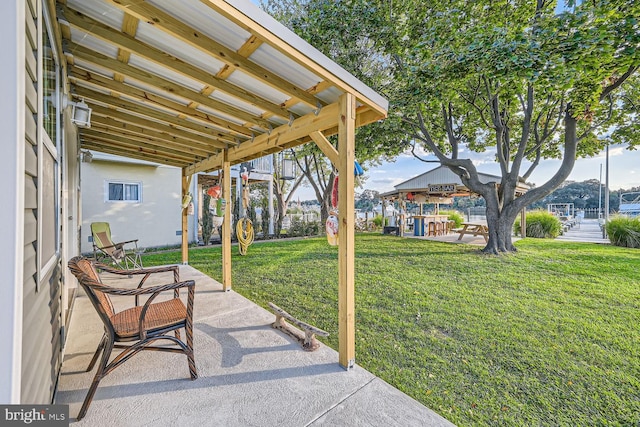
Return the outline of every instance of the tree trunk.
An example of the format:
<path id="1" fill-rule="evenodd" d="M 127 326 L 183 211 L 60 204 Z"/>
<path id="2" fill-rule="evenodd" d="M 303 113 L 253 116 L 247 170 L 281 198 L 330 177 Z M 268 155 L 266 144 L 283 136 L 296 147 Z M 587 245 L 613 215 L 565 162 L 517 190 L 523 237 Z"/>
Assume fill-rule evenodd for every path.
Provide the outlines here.
<path id="1" fill-rule="evenodd" d="M 487 224 L 489 231 L 489 236 L 487 244 L 483 250 L 484 253 L 497 254 L 508 252 L 514 252 L 517 250 L 513 244 L 512 239 L 512 234 L 513 226 L 517 217 L 518 211 L 514 209 L 510 209 L 513 202 L 505 209 L 499 210 L 497 205 L 487 203 Z"/>
<path id="2" fill-rule="evenodd" d="M 485 199 L 487 208 L 486 216 L 489 238 L 487 244 L 483 250 L 484 253 L 497 254 L 517 251 L 512 241 L 512 229 L 518 215 L 525 207 L 549 194 L 563 183 L 571 172 L 575 163 L 578 140 L 576 133 L 577 127 L 576 119 L 567 110 L 565 114 L 564 157 L 558 170 L 547 182 L 530 190 L 525 194 L 516 198 L 515 193 L 516 186 L 515 175 L 510 179 L 503 178 L 502 184 L 505 188 L 499 190 L 497 183 L 483 183 L 479 181 L 475 168 L 468 167 L 461 170 L 460 161 L 449 164 L 444 160 L 443 164 L 459 175 L 464 184 L 472 191 L 480 195 Z"/>
<path id="3" fill-rule="evenodd" d="M 282 228 L 284 218 L 286 214 L 287 208 L 287 204 L 283 194 L 278 190 L 275 194 L 277 209 L 275 213 L 275 222 L 274 226 L 275 228 L 274 233 L 276 238 L 279 238 Z"/>

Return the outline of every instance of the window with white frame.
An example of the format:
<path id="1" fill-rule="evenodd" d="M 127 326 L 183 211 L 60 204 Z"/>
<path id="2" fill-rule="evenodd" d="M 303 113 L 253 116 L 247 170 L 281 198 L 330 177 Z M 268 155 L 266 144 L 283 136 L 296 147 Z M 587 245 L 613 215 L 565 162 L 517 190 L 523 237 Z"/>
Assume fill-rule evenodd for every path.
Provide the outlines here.
<path id="1" fill-rule="evenodd" d="M 37 119 L 39 132 L 38 157 L 38 207 L 37 211 L 38 219 L 38 246 L 37 251 L 38 283 L 46 278 L 58 261 L 61 247 L 60 234 L 60 158 L 62 150 L 61 126 L 59 102 L 61 90 L 59 61 L 53 40 L 52 21 L 44 2 L 38 5 L 42 8 L 42 18 L 38 22 L 39 31 L 38 44 L 38 94 L 40 106 Z"/>
<path id="2" fill-rule="evenodd" d="M 106 181 L 105 184 L 105 202 L 127 202 L 138 203 L 142 201 L 142 184 L 139 182 Z"/>

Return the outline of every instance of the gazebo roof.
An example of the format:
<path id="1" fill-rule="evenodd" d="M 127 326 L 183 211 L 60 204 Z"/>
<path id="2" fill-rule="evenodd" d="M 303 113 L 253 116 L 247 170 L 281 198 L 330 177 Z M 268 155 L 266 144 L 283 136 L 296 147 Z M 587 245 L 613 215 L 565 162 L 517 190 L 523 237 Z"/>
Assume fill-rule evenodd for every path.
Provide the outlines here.
<path id="1" fill-rule="evenodd" d="M 311 141 L 311 132 L 321 132 L 326 136 L 337 133 L 338 99 L 347 92 L 356 96 L 356 127 L 385 117 L 388 104 L 385 99 L 247 0 L 62 0 L 58 0 L 57 17 L 62 38 L 68 79 L 75 100 L 83 99 L 93 109 L 91 127 L 80 130 L 81 148 L 147 160 L 183 168 L 186 175 L 220 168 L 224 149 L 228 149 L 228 161 L 235 164 Z"/>
<path id="2" fill-rule="evenodd" d="M 428 195 L 446 197 L 468 195 L 471 193 L 463 184 L 459 176 L 454 173 L 446 166 L 438 166 L 438 167 L 409 179 L 395 186 L 395 190 L 381 194 L 382 197 L 396 197 L 410 193 L 424 193 Z M 478 175 L 479 180 L 484 183 L 495 182 L 499 183 L 501 179 L 500 176 L 479 172 Z M 520 184 L 518 193 L 525 193 L 529 187 L 526 185 Z"/>

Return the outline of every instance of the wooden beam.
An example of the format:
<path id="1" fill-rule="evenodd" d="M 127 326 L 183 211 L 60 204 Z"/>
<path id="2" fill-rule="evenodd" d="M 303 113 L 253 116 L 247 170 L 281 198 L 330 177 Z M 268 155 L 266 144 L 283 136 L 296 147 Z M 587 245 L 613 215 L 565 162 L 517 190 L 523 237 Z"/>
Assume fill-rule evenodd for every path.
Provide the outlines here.
<path id="1" fill-rule="evenodd" d="M 226 81 L 224 77 L 211 74 L 183 60 L 162 51 L 135 38 L 135 32 L 123 34 L 102 23 L 69 8 L 62 8 L 66 20 L 71 26 L 114 45 L 127 52 L 134 52 L 136 55 L 169 69 L 184 76 L 198 81 L 207 87 L 202 92 L 209 95 L 216 89 L 249 104 L 263 110 L 273 115 L 289 119 L 288 109 L 256 95 Z M 238 52 L 242 55 L 249 55 L 262 44 L 254 38 L 250 38 Z M 137 19 L 125 12 L 125 17 L 129 17 L 139 23 Z"/>
<path id="2" fill-rule="evenodd" d="M 137 152 L 126 152 L 119 148 L 115 147 L 111 144 L 98 141 L 87 140 L 81 139 L 81 148 L 88 149 L 100 152 L 133 158 L 135 159 L 149 161 L 170 166 L 178 167 L 182 168 L 189 164 L 186 162 L 180 162 L 173 160 Z"/>
<path id="3" fill-rule="evenodd" d="M 84 99 L 89 103 L 93 101 L 108 106 L 118 109 L 127 113 L 136 113 L 148 118 L 159 120 L 161 124 L 171 124 L 202 133 L 211 138 L 210 143 L 213 145 L 217 140 L 219 147 L 225 147 L 231 144 L 228 140 L 222 140 L 219 136 L 220 134 L 218 129 L 209 127 L 183 119 L 177 117 L 170 114 L 146 107 L 124 99 L 102 94 L 86 88 L 78 88 L 76 90 L 76 94 Z"/>
<path id="4" fill-rule="evenodd" d="M 102 133 L 98 131 L 83 129 L 81 132 L 81 138 L 88 140 L 101 141 L 131 152 L 140 152 L 146 154 L 188 163 L 193 163 L 197 157 L 167 149 L 159 146 L 151 141 L 147 142 L 139 141 L 137 139 L 120 137 L 109 133 Z"/>
<path id="5" fill-rule="evenodd" d="M 311 138 L 337 169 L 339 162 L 339 156 L 338 152 L 328 140 L 322 133 L 318 131 L 314 131 L 309 134 Z"/>
<path id="6" fill-rule="evenodd" d="M 155 87 L 162 91 L 188 99 L 228 115 L 249 123 L 251 125 L 246 126 L 245 132 L 250 133 L 249 127 L 254 126 L 258 126 L 266 130 L 270 127 L 270 122 L 245 111 L 214 99 L 157 75 L 134 67 L 80 45 L 71 42 L 67 42 L 67 46 L 69 50 L 67 54 L 81 60 L 107 69 L 115 73 L 119 73 L 125 76 L 125 78 L 131 78 Z M 222 123 L 230 123 L 221 126 L 226 127 L 231 126 L 230 122 L 218 119 Z"/>
<path id="7" fill-rule="evenodd" d="M 338 249 L 339 265 L 339 284 L 338 299 L 339 321 L 339 364 L 346 369 L 351 369 L 355 363 L 355 242 L 354 175 L 353 170 L 355 158 L 355 133 L 356 99 L 353 94 L 345 93 L 339 98 L 340 114 L 338 140 L 339 164 L 338 168 L 341 172 L 339 178 L 339 199 L 338 203 L 339 217 Z"/>
<path id="8" fill-rule="evenodd" d="M 109 0 L 110 3 L 123 10 L 136 16 L 142 21 L 157 28 L 190 45 L 208 54 L 216 57 L 221 61 L 233 66 L 266 84 L 292 97 L 298 98 L 309 106 L 315 108 L 318 102 L 323 103 L 300 88 L 259 65 L 254 63 L 231 49 L 212 39 L 205 34 L 183 23 L 169 14 L 147 3 L 136 0 Z"/>
<path id="9" fill-rule="evenodd" d="M 135 36 L 137 29 L 139 21 L 138 19 L 124 12 L 123 21 L 121 27 L 122 32 L 131 36 Z M 118 49 L 117 59 L 121 62 L 128 63 L 131 55 L 131 52 L 121 48 Z M 124 80 L 124 76 L 120 74 L 116 73 L 114 76 L 114 80 L 121 82 L 125 81 Z M 62 6 L 63 14 L 65 11 L 65 5 Z"/>
<path id="10" fill-rule="evenodd" d="M 219 128 L 224 125 L 229 125 L 229 122 L 222 122 L 216 117 L 201 111 L 193 109 L 183 104 L 168 99 L 148 91 L 131 86 L 83 69 L 73 65 L 70 81 L 75 84 L 93 90 L 99 88 L 103 90 L 107 89 L 111 91 L 111 95 L 117 97 L 125 96 L 130 99 L 134 99 L 137 103 L 157 108 L 159 107 L 173 115 L 189 117 L 194 121 L 213 128 Z M 238 127 L 238 131 L 242 130 L 241 134 L 237 132 L 229 133 L 227 137 L 229 142 L 233 141 L 234 135 L 241 135 L 244 139 L 248 130 Z M 225 133 L 229 131 L 225 129 Z"/>
<path id="11" fill-rule="evenodd" d="M 185 128 L 181 125 L 191 123 L 184 120 L 176 122 L 181 123 L 178 128 L 171 124 L 158 122 L 129 114 L 125 112 L 94 104 L 92 107 L 92 121 L 98 118 L 98 122 L 114 127 L 125 129 L 132 127 L 141 129 L 140 133 L 144 133 L 149 130 L 153 130 L 170 135 L 171 137 L 179 138 L 188 141 L 201 148 L 215 153 L 221 148 L 227 147 L 227 144 L 200 133 L 195 129 Z"/>
<path id="12" fill-rule="evenodd" d="M 372 123 L 381 119 L 376 112 L 371 110 L 365 106 L 361 106 L 356 109 L 356 128 Z M 324 136 L 330 136 L 338 134 L 338 128 L 336 125 L 335 127 L 329 128 L 323 131 Z"/>
<path id="13" fill-rule="evenodd" d="M 243 57 L 247 58 L 263 43 L 254 37 L 252 36 L 238 49 L 237 53 Z M 236 69 L 235 65 L 229 64 L 225 64 L 225 66 L 215 75 L 219 78 L 223 79 L 227 79 Z"/>
<path id="14" fill-rule="evenodd" d="M 231 167 L 228 157 L 228 150 L 223 150 L 222 175 L 223 180 L 222 185 L 223 196 L 226 203 L 222 228 L 222 271 L 223 291 L 228 291 L 232 288 L 231 259 L 231 211 L 232 207 L 231 200 Z"/>
<path id="15" fill-rule="evenodd" d="M 136 132 L 129 129 L 123 130 L 103 125 L 98 121 L 94 121 L 92 116 L 91 130 L 102 134 L 106 134 L 120 138 L 125 139 L 153 144 L 164 149 L 164 148 L 172 150 L 178 153 L 182 153 L 186 155 L 205 158 L 211 155 L 211 152 L 195 148 L 187 143 L 181 142 L 170 138 L 160 137 L 146 133 L 142 134 Z"/>
<path id="16" fill-rule="evenodd" d="M 258 136 L 252 141 L 245 141 L 236 147 L 229 149 L 229 160 L 233 165 L 249 158 L 254 158 L 261 153 L 274 152 L 280 151 L 285 147 L 292 147 L 301 144 L 303 141 L 295 141 L 307 136 L 314 131 L 326 129 L 336 125 L 336 120 L 338 120 L 339 108 L 337 103 L 323 107 L 319 114 L 310 113 L 295 120 L 290 126 L 287 124 L 282 125 L 272 131 L 271 134 L 263 134 Z M 217 157 L 201 161 L 189 167 L 187 172 L 192 173 L 221 168 L 221 159 Z"/>
<path id="17" fill-rule="evenodd" d="M 387 114 L 386 109 L 354 89 L 350 85 L 327 70 L 323 65 L 312 62 L 309 57 L 302 52 L 292 48 L 288 41 L 280 38 L 267 29 L 260 23 L 241 13 L 231 4 L 227 2 L 214 0 L 199 0 L 203 3 L 234 23 L 285 55 L 302 67 L 312 72 L 333 85 L 342 91 L 352 93 L 363 103 L 376 112 L 378 119 L 386 118 Z"/>
<path id="18" fill-rule="evenodd" d="M 131 134 L 155 139 L 176 147 L 187 148 L 195 154 L 207 157 L 213 153 L 217 153 L 220 149 L 198 143 L 191 140 L 184 139 L 168 133 L 133 125 L 123 122 L 119 122 L 112 118 L 93 114 L 91 120 L 91 127 L 118 133 L 122 135 Z"/>

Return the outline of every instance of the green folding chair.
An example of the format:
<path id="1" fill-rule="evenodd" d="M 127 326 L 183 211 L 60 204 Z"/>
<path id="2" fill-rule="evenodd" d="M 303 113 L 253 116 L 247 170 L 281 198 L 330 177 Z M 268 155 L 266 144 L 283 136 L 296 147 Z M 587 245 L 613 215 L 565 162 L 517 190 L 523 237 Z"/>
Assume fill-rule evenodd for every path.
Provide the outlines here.
<path id="1" fill-rule="evenodd" d="M 113 242 L 109 223 L 105 222 L 95 222 L 91 224 L 91 230 L 93 243 L 94 259 L 103 261 L 108 260 L 116 266 L 125 269 L 134 269 L 143 268 L 140 252 L 137 245 L 138 239 L 115 243 Z M 129 250 L 124 246 L 129 245 Z"/>

